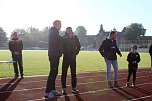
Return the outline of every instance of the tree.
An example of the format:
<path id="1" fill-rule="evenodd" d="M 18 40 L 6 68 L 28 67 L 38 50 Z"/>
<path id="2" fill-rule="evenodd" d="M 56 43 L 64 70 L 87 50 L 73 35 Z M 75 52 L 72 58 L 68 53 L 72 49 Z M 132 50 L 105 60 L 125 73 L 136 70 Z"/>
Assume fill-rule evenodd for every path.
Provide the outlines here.
<path id="1" fill-rule="evenodd" d="M 26 30 L 22 28 L 22 29 L 17 28 L 17 29 L 14 30 L 13 33 L 14 31 L 17 32 L 20 38 L 24 39 L 26 34 L 27 34 Z M 12 38 L 12 33 L 11 36 Z"/>
<path id="2" fill-rule="evenodd" d="M 50 28 L 49 27 L 45 27 L 42 32 L 43 33 L 42 36 L 42 40 L 41 41 L 47 42 L 48 40 L 48 35 Z"/>
<path id="3" fill-rule="evenodd" d="M 78 26 L 75 31 L 75 33 L 78 37 L 81 45 L 83 49 L 84 48 L 86 47 L 88 42 L 86 37 L 87 31 L 84 26 Z"/>
<path id="4" fill-rule="evenodd" d="M 145 36 L 146 28 L 145 30 L 142 24 L 135 23 L 131 23 L 133 24 L 127 26 L 124 31 L 125 35 L 125 37 L 129 40 L 139 40 L 140 38 L 140 36 Z"/>
<path id="5" fill-rule="evenodd" d="M 7 39 L 9 39 L 5 36 L 7 35 L 5 31 L 4 32 L 3 28 L 0 27 L 0 47 L 3 47 L 7 45 Z"/>
<path id="6" fill-rule="evenodd" d="M 84 26 L 78 26 L 75 31 L 75 34 L 78 35 L 83 36 L 87 34 L 87 31 Z"/>

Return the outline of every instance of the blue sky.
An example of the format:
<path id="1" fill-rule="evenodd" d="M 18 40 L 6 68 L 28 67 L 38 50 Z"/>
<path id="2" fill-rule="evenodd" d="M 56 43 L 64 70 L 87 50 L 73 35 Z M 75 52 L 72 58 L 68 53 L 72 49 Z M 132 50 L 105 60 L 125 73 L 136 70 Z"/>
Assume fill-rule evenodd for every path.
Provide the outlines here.
<path id="1" fill-rule="evenodd" d="M 115 27 L 117 31 L 121 31 L 124 27 L 129 25 L 132 23 L 142 23 L 145 29 L 147 29 L 146 31 L 146 35 L 152 35 L 152 22 L 151 20 L 152 16 L 151 9 L 152 1 L 150 0 L 0 0 L 0 10 L 1 14 L 0 19 L 0 27 L 1 27 L 9 34 L 16 28 L 25 28 L 25 29 L 31 26 L 42 29 L 45 27 L 52 26 L 52 22 L 57 19 L 61 20 L 62 22 L 62 29 L 60 30 L 65 30 L 65 28 L 69 26 L 73 27 L 73 31 L 79 25 L 83 26 L 87 29 L 87 33 L 93 35 L 98 33 L 100 26 L 100 24 L 103 24 L 103 27 L 105 31 L 107 31 L 111 30 Z"/>

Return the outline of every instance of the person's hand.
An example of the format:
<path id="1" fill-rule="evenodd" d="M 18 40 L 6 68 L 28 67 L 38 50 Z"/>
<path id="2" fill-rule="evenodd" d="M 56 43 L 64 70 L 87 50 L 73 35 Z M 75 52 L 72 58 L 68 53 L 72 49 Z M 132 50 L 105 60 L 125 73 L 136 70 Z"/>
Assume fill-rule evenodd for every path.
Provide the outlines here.
<path id="1" fill-rule="evenodd" d="M 122 54 L 119 54 L 120 57 L 122 57 Z"/>
<path id="2" fill-rule="evenodd" d="M 15 55 L 19 55 L 19 52 L 14 52 Z"/>
<path id="3" fill-rule="evenodd" d="M 135 61 L 131 62 L 134 63 L 138 63 Z"/>

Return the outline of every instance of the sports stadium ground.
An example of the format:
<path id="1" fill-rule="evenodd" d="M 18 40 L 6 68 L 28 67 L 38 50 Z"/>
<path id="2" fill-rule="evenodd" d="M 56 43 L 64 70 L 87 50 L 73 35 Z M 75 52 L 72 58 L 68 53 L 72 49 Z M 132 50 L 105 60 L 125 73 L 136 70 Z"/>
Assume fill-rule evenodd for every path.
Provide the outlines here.
<path id="1" fill-rule="evenodd" d="M 152 74 L 149 73 L 149 69 L 139 69 L 137 73 L 136 87 L 134 88 L 129 87 L 131 88 L 125 86 L 127 74 L 127 70 L 120 71 L 118 76 L 119 78 L 118 80 L 121 88 L 117 88 L 113 89 L 107 87 L 105 79 L 105 72 L 100 72 L 102 71 L 96 72 L 90 72 L 78 73 L 77 76 L 78 82 L 77 86 L 80 94 L 78 95 L 73 95 L 71 92 L 71 86 L 70 81 L 71 83 L 70 75 L 68 75 L 67 82 L 67 84 L 68 96 L 61 96 L 57 98 L 52 99 L 48 99 L 48 101 L 151 101 L 152 99 Z M 0 101 L 45 101 L 43 98 L 46 85 L 47 77 L 48 76 L 35 76 L 31 77 L 26 77 L 23 79 L 17 78 L 19 79 L 4 78 L 6 79 L 0 79 Z M 61 93 L 62 87 L 61 89 L 60 75 L 58 75 L 56 82 L 56 86 L 57 90 Z"/>

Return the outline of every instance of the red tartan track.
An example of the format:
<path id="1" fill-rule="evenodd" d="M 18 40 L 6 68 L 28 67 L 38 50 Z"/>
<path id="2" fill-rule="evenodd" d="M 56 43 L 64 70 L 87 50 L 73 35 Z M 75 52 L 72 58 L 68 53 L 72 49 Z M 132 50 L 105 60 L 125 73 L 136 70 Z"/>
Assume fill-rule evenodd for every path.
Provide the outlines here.
<path id="1" fill-rule="evenodd" d="M 137 72 L 136 87 L 134 88 L 129 87 L 131 88 L 125 86 L 127 74 L 127 71 L 119 71 L 118 79 L 119 85 L 120 83 L 120 88 L 111 89 L 107 87 L 105 79 L 106 78 L 105 73 L 106 72 L 99 72 L 81 73 L 77 74 L 77 78 L 78 82 L 77 86 L 80 94 L 78 95 L 73 95 L 71 92 L 71 86 L 70 81 L 71 83 L 70 74 L 67 79 L 67 84 L 68 96 L 63 96 L 56 98 L 47 100 L 50 101 L 152 101 L 152 73 L 151 75 L 149 69 L 139 69 Z M 37 76 L 33 77 L 26 77 L 23 79 L 8 79 L 10 78 L 4 79 L 0 79 L 0 101 L 45 101 L 43 98 L 46 85 L 47 76 Z M 62 87 L 61 89 L 60 74 L 57 78 L 56 83 L 56 89 L 61 93 Z"/>

